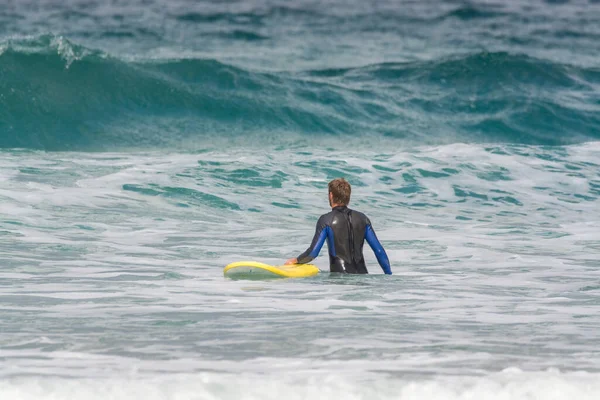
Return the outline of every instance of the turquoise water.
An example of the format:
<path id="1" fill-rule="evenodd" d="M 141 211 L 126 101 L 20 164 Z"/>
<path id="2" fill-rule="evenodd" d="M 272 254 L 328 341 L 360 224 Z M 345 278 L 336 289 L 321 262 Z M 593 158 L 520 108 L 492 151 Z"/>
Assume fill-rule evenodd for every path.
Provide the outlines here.
<path id="1" fill-rule="evenodd" d="M 6 4 L 0 14 L 0 398 L 15 399 L 571 399 L 596 399 L 600 394 L 600 277 L 600 206 L 600 132 L 599 5 L 594 2 L 372 2 L 158 2 L 103 3 L 70 1 Z M 226 263 L 246 259 L 276 264 L 306 249 L 319 215 L 327 211 L 327 181 L 343 175 L 353 184 L 352 206 L 368 214 L 390 258 L 394 275 L 385 277 L 367 248 L 368 276 L 329 276 L 326 256 L 314 261 L 324 272 L 313 278 L 266 281 L 227 280 L 221 273 Z"/>

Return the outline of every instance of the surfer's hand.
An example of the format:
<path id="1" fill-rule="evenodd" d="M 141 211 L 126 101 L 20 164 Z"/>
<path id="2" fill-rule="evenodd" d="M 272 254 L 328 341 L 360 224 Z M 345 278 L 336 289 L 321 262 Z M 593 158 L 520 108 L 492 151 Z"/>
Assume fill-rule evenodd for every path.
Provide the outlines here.
<path id="1" fill-rule="evenodd" d="M 292 258 L 288 260 L 285 263 L 285 265 L 297 264 L 297 260 L 296 258 Z"/>

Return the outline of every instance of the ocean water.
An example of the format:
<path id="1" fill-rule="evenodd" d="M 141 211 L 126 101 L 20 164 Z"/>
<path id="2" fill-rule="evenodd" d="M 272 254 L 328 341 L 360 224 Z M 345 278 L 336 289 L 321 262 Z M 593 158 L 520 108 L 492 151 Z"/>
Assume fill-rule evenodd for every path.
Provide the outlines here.
<path id="1" fill-rule="evenodd" d="M 311 1 L 23 0 L 0 4 L 0 399 L 394 399 L 593 400 L 600 398 L 600 3 L 596 1 Z M 229 280 L 221 274 L 225 264 L 246 259 L 278 264 L 308 247 L 318 215 L 327 212 L 327 181 L 344 176 L 353 186 L 351 206 L 368 214 L 389 256 L 394 275 L 384 276 L 368 246 L 365 250 L 369 276 L 329 275 L 325 248 L 315 263 L 323 272 L 312 278 L 261 281 Z"/>

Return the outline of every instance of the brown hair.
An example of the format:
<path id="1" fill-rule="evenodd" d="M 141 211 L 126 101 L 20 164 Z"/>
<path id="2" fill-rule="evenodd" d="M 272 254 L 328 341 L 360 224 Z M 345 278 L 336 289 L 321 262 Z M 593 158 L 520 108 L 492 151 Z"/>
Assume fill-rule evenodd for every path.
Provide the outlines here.
<path id="1" fill-rule="evenodd" d="M 348 205 L 350 200 L 351 192 L 351 185 L 343 178 L 338 178 L 329 182 L 328 186 L 328 190 L 333 196 L 332 200 L 334 204 Z"/>

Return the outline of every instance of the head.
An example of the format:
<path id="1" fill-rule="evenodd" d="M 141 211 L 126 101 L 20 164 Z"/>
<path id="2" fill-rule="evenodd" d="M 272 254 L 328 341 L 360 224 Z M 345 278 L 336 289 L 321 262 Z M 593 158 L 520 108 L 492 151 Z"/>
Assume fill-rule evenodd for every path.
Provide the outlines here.
<path id="1" fill-rule="evenodd" d="M 338 178 L 329 182 L 328 186 L 329 196 L 329 202 L 331 207 L 338 206 L 346 206 L 349 204 L 351 193 L 351 185 L 343 178 Z"/>

